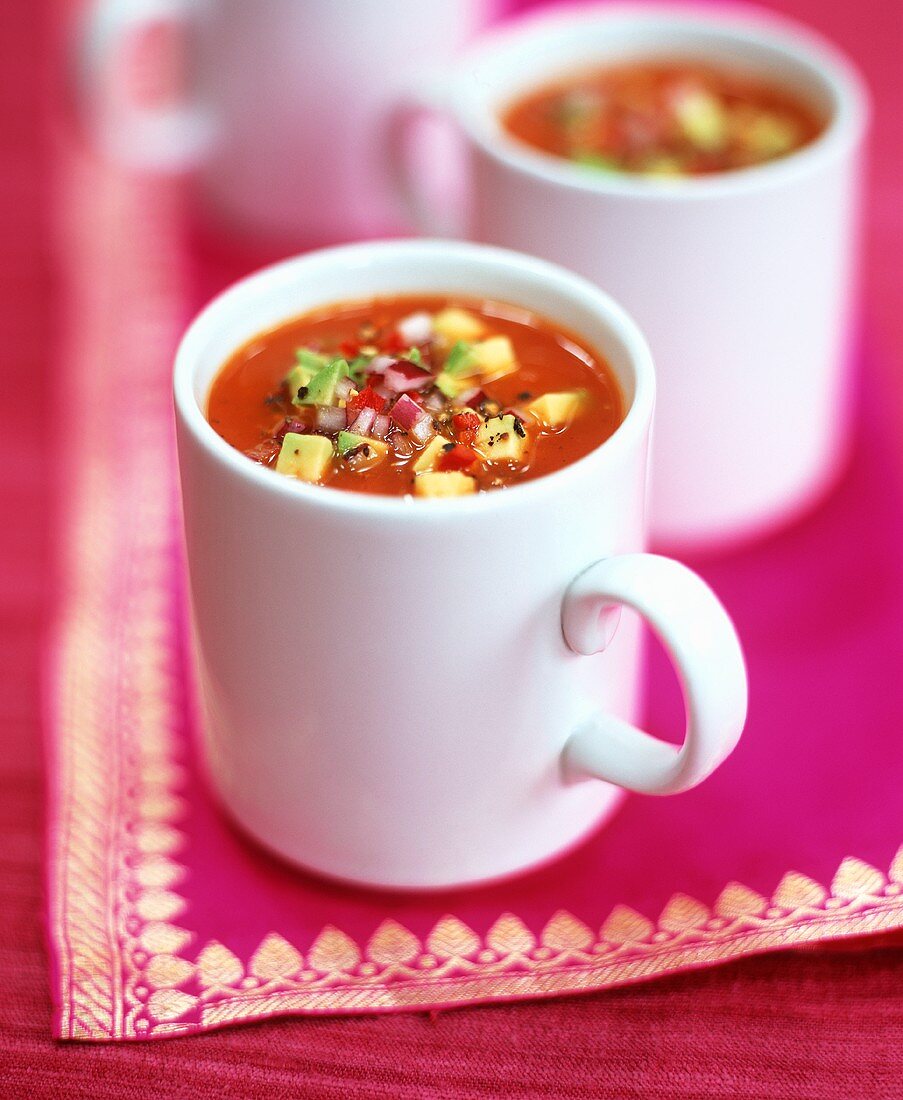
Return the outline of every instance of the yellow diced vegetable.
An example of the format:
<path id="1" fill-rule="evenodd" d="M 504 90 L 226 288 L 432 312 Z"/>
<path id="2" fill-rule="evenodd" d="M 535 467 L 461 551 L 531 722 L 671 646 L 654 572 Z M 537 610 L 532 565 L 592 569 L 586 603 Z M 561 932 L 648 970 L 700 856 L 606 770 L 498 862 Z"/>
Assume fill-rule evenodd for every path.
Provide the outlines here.
<path id="1" fill-rule="evenodd" d="M 526 406 L 527 410 L 545 426 L 549 428 L 560 428 L 569 424 L 580 408 L 585 398 L 583 391 L 550 392 L 533 400 Z"/>
<path id="2" fill-rule="evenodd" d="M 418 474 L 415 481 L 414 491 L 416 496 L 425 497 L 451 497 L 471 494 L 476 491 L 476 483 L 474 479 L 458 471 L 447 471 L 445 472 L 426 472 Z"/>
<path id="3" fill-rule="evenodd" d="M 421 453 L 415 462 L 413 468 L 416 473 L 433 470 L 439 458 L 443 452 L 443 448 L 450 442 L 443 436 L 437 434 L 429 443 Z"/>
<path id="4" fill-rule="evenodd" d="M 434 316 L 433 323 L 434 332 L 448 343 L 452 344 L 460 340 L 469 342 L 477 340 L 485 333 L 485 325 L 476 315 L 457 307 L 449 307 L 442 310 Z"/>
<path id="5" fill-rule="evenodd" d="M 718 98 L 710 93 L 702 90 L 688 91 L 679 97 L 674 108 L 675 115 L 683 133 L 696 147 L 705 151 L 710 151 L 720 148 L 725 142 L 727 135 L 727 119 L 723 108 Z"/>
<path id="6" fill-rule="evenodd" d="M 523 423 L 511 413 L 491 418 L 483 423 L 478 430 L 476 443 L 476 447 L 489 462 L 506 462 L 521 463 L 525 461 L 529 443 Z"/>
<path id="7" fill-rule="evenodd" d="M 333 442 L 323 436 L 302 434 L 289 432 L 285 435 L 276 466 L 276 472 L 310 482 L 319 482 L 329 466 L 334 454 Z"/>
<path id="8" fill-rule="evenodd" d="M 517 363 L 511 341 L 507 336 L 494 336 L 474 344 L 471 353 L 476 369 L 473 373 L 479 373 L 484 381 L 490 381 L 511 373 L 517 369 Z"/>

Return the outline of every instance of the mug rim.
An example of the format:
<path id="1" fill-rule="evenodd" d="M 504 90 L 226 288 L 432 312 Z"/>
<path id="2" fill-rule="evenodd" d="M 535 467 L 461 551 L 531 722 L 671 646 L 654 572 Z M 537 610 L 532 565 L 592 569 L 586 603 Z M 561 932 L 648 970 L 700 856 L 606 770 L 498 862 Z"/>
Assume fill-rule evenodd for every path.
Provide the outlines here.
<path id="1" fill-rule="evenodd" d="M 740 169 L 699 176 L 652 178 L 636 173 L 595 173 L 581 169 L 559 157 L 537 150 L 508 134 L 486 103 L 474 108 L 463 102 L 462 77 L 453 72 L 445 81 L 452 112 L 470 140 L 488 156 L 512 170 L 524 173 L 548 184 L 579 192 L 653 201 L 689 201 L 742 195 L 782 185 L 805 176 L 859 143 L 867 129 L 870 117 L 870 98 L 865 80 L 851 59 L 823 35 L 802 23 L 738 0 L 714 10 L 695 3 L 656 2 L 640 4 L 628 1 L 586 5 L 567 4 L 550 11 L 541 11 L 488 30 L 459 56 L 459 63 L 490 64 L 498 48 L 513 44 L 527 44 L 551 31 L 576 26 L 635 22 L 638 27 L 682 29 L 705 36 L 713 33 L 767 50 L 777 59 L 799 66 L 823 84 L 834 102 L 824 130 L 812 142 L 778 159 Z M 436 88 L 440 101 L 443 89 Z"/>
<path id="2" fill-rule="evenodd" d="M 616 464 L 622 452 L 642 443 L 642 436 L 651 422 L 655 395 L 655 377 L 650 347 L 635 321 L 613 298 L 589 281 L 560 266 L 516 251 L 480 244 L 433 239 L 411 239 L 360 242 L 315 250 L 266 266 L 236 281 L 212 299 L 191 321 L 176 350 L 173 377 L 173 392 L 176 415 L 198 445 L 221 466 L 254 489 L 346 514 L 392 516 L 410 521 L 469 516 L 483 509 L 538 504 L 548 495 L 563 492 L 591 465 Z M 503 273 L 513 269 L 595 313 L 623 344 L 634 383 L 634 394 L 616 431 L 583 457 L 537 478 L 496 491 L 484 491 L 457 498 L 415 499 L 409 495 L 372 494 L 311 484 L 281 475 L 252 461 L 215 432 L 195 394 L 195 380 L 206 342 L 224 317 L 259 297 L 266 285 L 280 283 L 295 275 L 306 282 L 315 282 L 318 267 L 341 261 L 390 262 L 400 256 L 433 258 L 439 273 L 445 260 L 474 264 Z M 424 288 L 436 293 L 436 280 L 425 281 Z M 555 323 L 554 307 L 546 316 Z M 302 312 L 318 308 L 310 303 Z"/>

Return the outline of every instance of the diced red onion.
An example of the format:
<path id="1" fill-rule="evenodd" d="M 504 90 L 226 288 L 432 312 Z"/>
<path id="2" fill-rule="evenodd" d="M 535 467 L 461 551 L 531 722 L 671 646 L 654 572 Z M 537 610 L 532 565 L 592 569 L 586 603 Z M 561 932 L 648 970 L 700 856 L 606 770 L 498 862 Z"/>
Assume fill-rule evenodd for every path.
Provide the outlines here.
<path id="1" fill-rule="evenodd" d="M 282 438 L 287 432 L 302 434 L 310 430 L 311 423 L 309 418 L 303 419 L 295 417 L 291 417 L 285 419 L 277 434 Z"/>
<path id="2" fill-rule="evenodd" d="M 316 409 L 316 426 L 319 431 L 332 434 L 344 429 L 346 425 L 346 413 L 344 409 L 332 406 L 319 405 Z"/>
<path id="3" fill-rule="evenodd" d="M 383 374 L 388 367 L 393 366 L 398 360 L 391 356 L 381 354 L 374 357 L 369 363 L 367 368 L 370 373 Z"/>
<path id="4" fill-rule="evenodd" d="M 424 407 L 434 412 L 438 412 L 444 409 L 446 404 L 446 400 L 443 394 L 439 390 L 435 390 L 424 397 Z"/>
<path id="5" fill-rule="evenodd" d="M 335 390 L 336 399 L 345 400 L 349 397 L 352 390 L 356 388 L 354 381 L 351 377 L 345 376 L 336 383 Z"/>
<path id="6" fill-rule="evenodd" d="M 409 346 L 427 343 L 433 336 L 433 318 L 427 311 L 417 311 L 400 320 L 396 325 L 396 329 L 402 341 Z"/>
<path id="7" fill-rule="evenodd" d="M 458 395 L 456 399 L 456 403 L 464 405 L 469 405 L 471 401 L 475 398 L 482 392 L 478 386 L 467 390 Z"/>
<path id="8" fill-rule="evenodd" d="M 432 418 L 426 413 L 409 431 L 410 436 L 417 442 L 421 444 L 425 444 L 435 435 L 435 431 Z"/>
<path id="9" fill-rule="evenodd" d="M 365 406 L 359 411 L 357 416 L 349 426 L 349 430 L 358 434 L 365 435 L 369 433 L 375 422 L 377 414 L 374 409 Z"/>
<path id="10" fill-rule="evenodd" d="M 385 414 L 380 414 L 376 416 L 372 429 L 372 435 L 376 438 L 381 439 L 385 439 L 391 429 L 391 424 L 389 416 Z"/>
<path id="11" fill-rule="evenodd" d="M 402 394 L 395 403 L 390 412 L 391 420 L 406 431 L 412 428 L 423 415 L 423 409 L 407 394 Z"/>
<path id="12" fill-rule="evenodd" d="M 388 441 L 393 446 L 396 456 L 400 458 L 409 458 L 414 452 L 414 448 L 406 434 L 402 433 L 397 430 L 393 430 L 390 434 Z"/>
<path id="13" fill-rule="evenodd" d="M 371 387 L 377 395 L 387 400 L 395 395 L 384 385 L 377 384 Z"/>
<path id="14" fill-rule="evenodd" d="M 385 386 L 393 392 L 400 393 L 422 389 L 433 383 L 433 377 L 430 372 L 408 361 L 400 360 L 385 370 L 384 378 Z"/>

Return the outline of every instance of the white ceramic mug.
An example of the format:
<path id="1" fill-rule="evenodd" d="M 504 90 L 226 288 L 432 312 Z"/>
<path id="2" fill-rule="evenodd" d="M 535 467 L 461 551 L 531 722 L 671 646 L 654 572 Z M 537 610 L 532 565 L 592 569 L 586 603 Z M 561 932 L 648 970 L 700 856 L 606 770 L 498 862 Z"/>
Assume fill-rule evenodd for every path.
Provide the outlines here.
<path id="1" fill-rule="evenodd" d="M 514 248 L 564 264 L 611 292 L 634 315 L 648 337 L 657 365 L 660 393 L 653 457 L 651 529 L 653 540 L 670 545 L 703 545 L 742 538 L 785 520 L 821 494 L 842 467 L 849 441 L 848 343 L 854 282 L 858 181 L 867 111 L 866 92 L 851 64 L 811 31 L 752 9 L 610 4 L 539 15 L 488 34 L 443 74 L 398 106 L 396 132 L 410 119 L 427 111 L 455 119 L 470 151 L 472 210 L 469 237 Z M 667 179 L 588 171 L 525 146 L 502 130 L 498 112 L 528 89 L 595 64 L 650 57 L 700 59 L 763 77 L 797 93 L 827 118 L 825 133 L 811 145 L 785 158 L 746 170 L 706 177 Z M 446 211 L 438 221 L 401 158 L 396 163 L 397 184 L 425 233 L 445 228 Z"/>
<path id="2" fill-rule="evenodd" d="M 364 884 L 402 888 L 444 887 L 487 880 L 533 866 L 570 846 L 612 813 L 624 789 L 673 794 L 699 783 L 731 752 L 740 734 L 746 711 L 746 680 L 740 646 L 726 613 L 703 582 L 680 564 L 642 551 L 647 444 L 653 408 L 654 375 L 648 348 L 631 319 L 604 293 L 561 268 L 511 252 L 474 245 L 408 241 L 348 246 L 311 254 L 268 268 L 238 283 L 207 307 L 185 335 L 175 361 L 175 394 L 185 525 L 209 769 L 224 805 L 247 830 L 274 851 L 316 872 Z M 541 479 L 465 499 L 419 500 L 361 494 L 302 483 L 257 466 L 222 440 L 204 419 L 209 384 L 230 352 L 260 332 L 310 309 L 346 299 L 416 292 L 449 292 L 509 301 L 555 320 L 602 352 L 619 378 L 628 411 L 614 435 L 585 458 Z M 688 703 L 684 746 L 662 743 L 637 729 L 638 619 L 618 623 L 621 604 L 640 612 L 659 635 L 674 663 Z"/>
<path id="3" fill-rule="evenodd" d="M 481 26 L 489 0 L 241 0 L 94 0 L 85 15 L 79 63 L 81 103 L 97 141 L 117 160 L 144 170 L 198 168 L 201 198 L 223 224 L 271 236 L 323 241 L 387 231 L 402 223 L 385 168 L 385 126 L 389 109 L 411 77 L 445 61 Z M 183 29 L 190 92 L 183 98 L 138 103 L 119 70 L 143 33 L 161 23 Z M 454 156 L 455 148 L 441 132 L 428 134 L 420 163 L 428 164 Z"/>

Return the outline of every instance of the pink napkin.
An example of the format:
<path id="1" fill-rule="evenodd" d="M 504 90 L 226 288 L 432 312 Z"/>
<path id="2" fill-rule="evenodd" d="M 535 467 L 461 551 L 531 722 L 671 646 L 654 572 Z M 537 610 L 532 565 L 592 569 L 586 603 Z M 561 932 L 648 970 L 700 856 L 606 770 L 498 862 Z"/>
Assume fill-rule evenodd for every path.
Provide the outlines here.
<path id="1" fill-rule="evenodd" d="M 549 996 L 608 987 L 766 951 L 880 933 L 903 928 L 903 832 L 901 828 L 903 593 L 903 491 L 880 401 L 870 392 L 853 466 L 833 498 L 793 530 L 741 553 L 698 566 L 731 609 L 747 648 L 752 698 L 749 727 L 737 753 L 711 781 L 692 793 L 669 799 L 631 797 L 610 825 L 562 861 L 520 880 L 480 890 L 413 897 L 353 891 L 303 876 L 259 851 L 227 824 L 198 780 L 191 730 L 169 389 L 170 358 L 179 330 L 198 303 L 189 275 L 193 264 L 207 290 L 240 271 L 184 245 L 179 193 L 172 185 L 133 182 L 72 155 L 62 179 L 67 273 L 71 294 L 64 385 L 73 409 L 63 569 L 64 593 L 48 690 L 49 818 L 48 887 L 56 1036 L 79 1039 L 144 1039 L 183 1034 L 281 1014 L 386 1011 Z M 678 731 L 680 704 L 670 670 L 657 652 L 650 663 L 650 726 L 668 736 Z"/>

